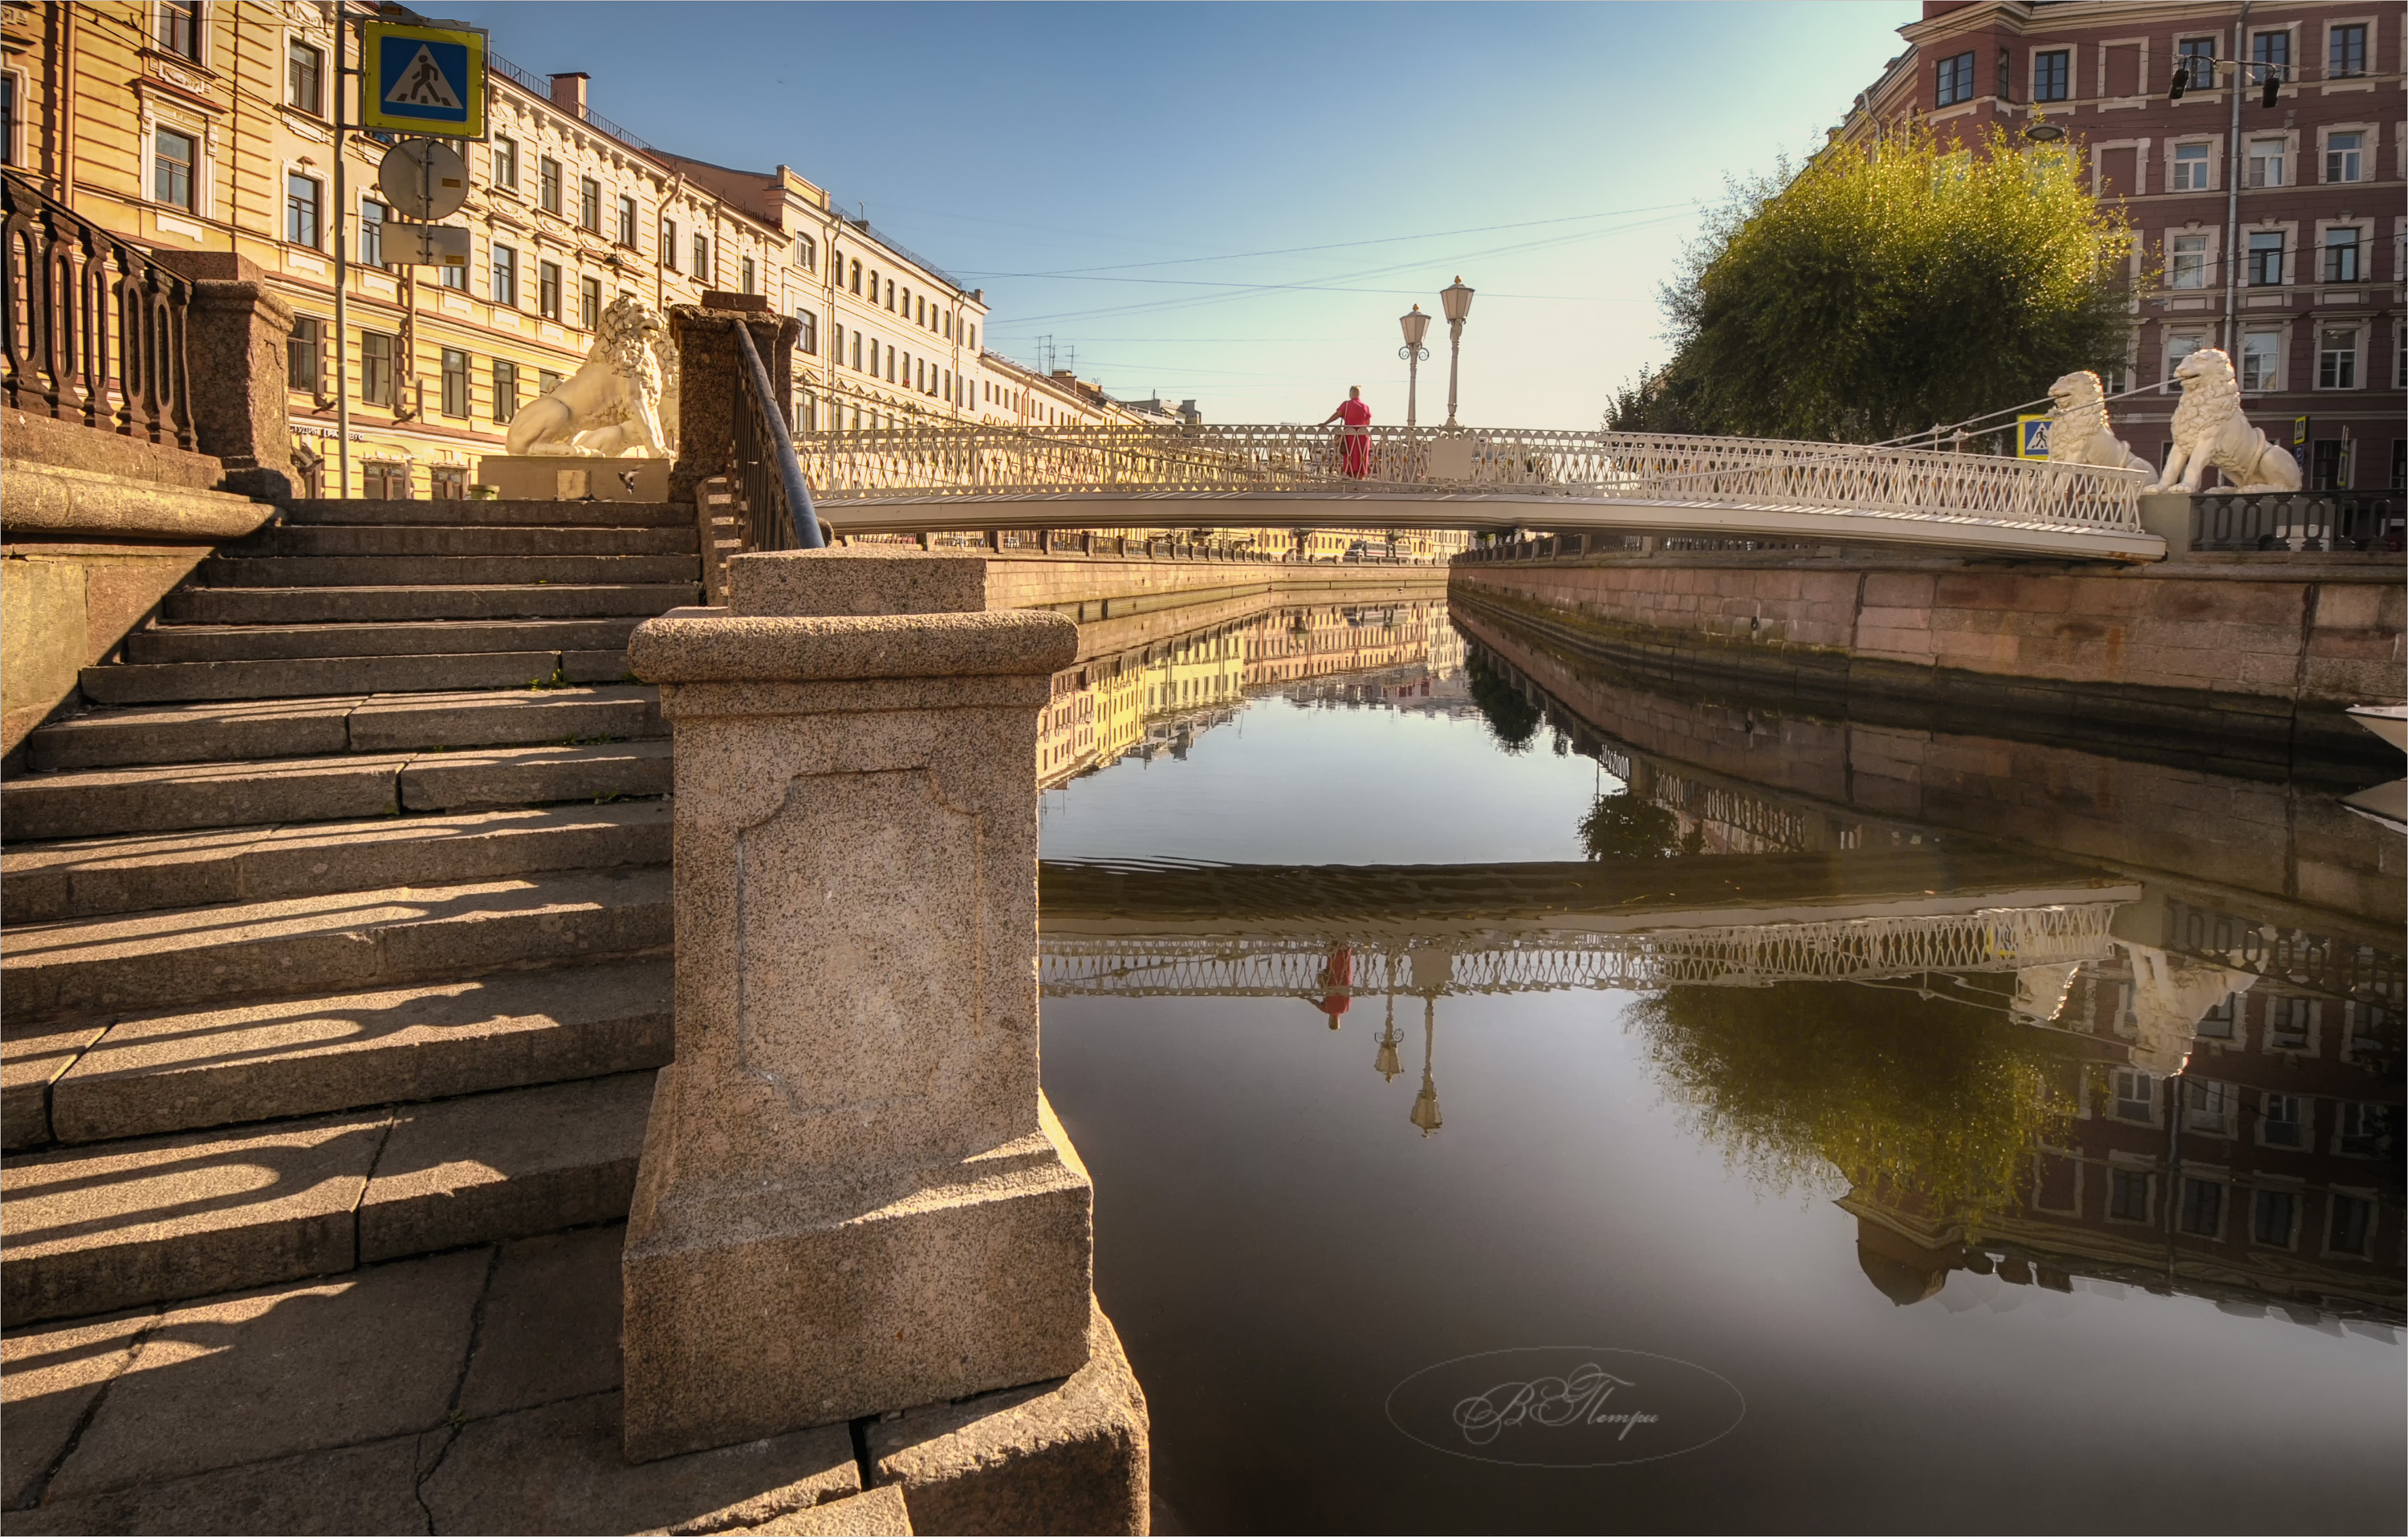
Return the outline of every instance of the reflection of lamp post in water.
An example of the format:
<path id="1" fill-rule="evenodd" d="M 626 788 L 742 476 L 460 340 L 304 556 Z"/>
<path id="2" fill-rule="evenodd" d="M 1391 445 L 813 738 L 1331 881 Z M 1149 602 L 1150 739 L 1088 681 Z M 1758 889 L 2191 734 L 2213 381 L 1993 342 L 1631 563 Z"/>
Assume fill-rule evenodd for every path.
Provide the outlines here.
<path id="1" fill-rule="evenodd" d="M 1386 1001 L 1386 1014 L 1383 1032 L 1378 1041 L 1379 1049 L 1375 1060 L 1375 1070 L 1381 1073 L 1384 1081 L 1391 1082 L 1402 1070 L 1398 1049 L 1399 1042 L 1394 1018 L 1394 956 L 1389 959 L 1390 988 Z"/>
<path id="2" fill-rule="evenodd" d="M 1425 1067 L 1421 1087 L 1414 1100 L 1410 1116 L 1412 1123 L 1420 1128 L 1426 1138 L 1441 1128 L 1442 1122 L 1433 1074 L 1435 993 L 1426 997 L 1426 1015 Z"/>

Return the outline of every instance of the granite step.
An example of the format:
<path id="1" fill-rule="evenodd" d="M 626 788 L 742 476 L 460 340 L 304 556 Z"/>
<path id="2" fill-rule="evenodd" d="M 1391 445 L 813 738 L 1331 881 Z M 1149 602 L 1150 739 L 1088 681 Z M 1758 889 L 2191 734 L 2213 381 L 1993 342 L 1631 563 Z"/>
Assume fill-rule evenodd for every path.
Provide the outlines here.
<path id="1" fill-rule="evenodd" d="M 63 1143 L 88 1143 L 447 1098 L 662 1067 L 672 1056 L 672 963 L 660 960 L 514 972 L 371 991 L 293 998 L 213 1010 L 181 1010 L 121 1016 L 47 1082 L 46 1125 L 50 1138 Z"/>
<path id="2" fill-rule="evenodd" d="M 624 653 L 530 651 L 425 654 L 396 657 L 366 656 L 98 666 L 82 669 L 79 681 L 84 698 L 98 705 L 300 698 L 348 693 L 394 694 L 521 688 L 556 682 L 620 682 L 625 675 Z"/>
<path id="3" fill-rule="evenodd" d="M 183 586 L 169 593 L 161 607 L 167 624 L 239 625 L 317 625 L 633 616 L 645 619 L 700 600 L 700 583 L 690 570 L 673 580 L 609 584 L 549 583 L 462 585 Z"/>
<path id="4" fill-rule="evenodd" d="M 660 798 L 475 811 L 445 810 L 357 821 L 214 827 L 195 832 L 125 835 L 10 845 L 0 853 L 0 923 L 13 925 L 366 890 L 455 883 L 549 871 L 668 863 L 670 856 L 669 807 Z M 401 801 L 491 797 L 495 785 L 468 783 L 481 771 L 507 787 L 580 788 L 641 752 L 646 788 L 666 787 L 669 764 L 665 742 L 622 748 L 538 749 L 419 757 L 401 768 Z M 560 754 L 582 754 L 572 765 Z"/>
<path id="5" fill-rule="evenodd" d="M 662 796 L 671 788 L 672 756 L 666 739 L 630 741 L 328 755 L 317 757 L 112 768 L 24 776 L 0 786 L 0 834 L 11 841 L 80 840 L 393 818 L 405 812 L 442 812 Z"/>
<path id="6" fill-rule="evenodd" d="M 654 689 L 646 684 L 415 694 L 354 694 L 285 700 L 216 701 L 99 709 L 37 729 L 26 738 L 29 767 L 38 772 L 0 786 L 0 808 L 20 786 L 39 784 L 42 772 L 147 765 L 222 763 L 357 753 L 621 740 L 665 737 Z M 128 827 L 14 834 L 26 837 L 91 836 L 106 830 L 138 830 Z M 208 824 L 150 822 L 137 825 L 154 828 Z"/>
<path id="7" fill-rule="evenodd" d="M 695 509 L 688 503 L 652 502 L 526 500 L 414 500 L 323 498 L 296 500 L 287 505 L 286 524 L 361 524 L 606 526 L 695 526 Z"/>
<path id="8" fill-rule="evenodd" d="M 219 547 L 219 555 L 243 559 L 265 557 L 645 555 L 692 554 L 698 547 L 697 530 L 691 524 L 666 526 L 491 525 L 480 524 L 363 524 L 280 525 L 269 527 Z"/>
<path id="9" fill-rule="evenodd" d="M 393 657 L 478 653 L 557 652 L 624 652 L 640 615 L 585 619 L 518 620 L 251 625 L 163 625 L 127 636 L 125 662 L 137 665 L 341 657 Z"/>
<path id="10" fill-rule="evenodd" d="M 210 556 L 195 568 L 192 582 L 202 586 L 244 588 L 458 585 L 494 586 L 545 584 L 596 585 L 696 583 L 698 580 L 698 554 L 666 555 L 506 555 Z"/>
<path id="11" fill-rule="evenodd" d="M 0 1307 L 14 1327 L 351 1271 L 357 1265 L 624 1218 L 631 1199 L 654 1074 L 648 1070 L 439 1100 L 435 1103 L 95 1144 L 12 1158 L 0 1172 Z"/>
<path id="12" fill-rule="evenodd" d="M 469 977 L 493 970 L 666 954 L 672 941 L 669 871 L 661 866 L 599 871 L 548 872 L 457 884 L 348 892 L 15 926 L 0 935 L 0 978 L 12 1021 L 97 1014 Z"/>

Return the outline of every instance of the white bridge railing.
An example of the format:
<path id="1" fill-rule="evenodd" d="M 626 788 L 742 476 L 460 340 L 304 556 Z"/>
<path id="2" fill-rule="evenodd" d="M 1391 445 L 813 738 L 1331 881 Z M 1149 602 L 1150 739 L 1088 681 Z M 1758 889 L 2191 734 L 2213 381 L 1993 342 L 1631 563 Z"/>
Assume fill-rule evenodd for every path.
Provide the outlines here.
<path id="1" fill-rule="evenodd" d="M 1798 441 L 1538 429 L 1475 429 L 1455 433 L 1258 425 L 1111 426 L 1025 429 L 989 424 L 927 425 L 796 435 L 808 481 L 822 501 L 1056 496 L 1073 494 L 1260 494 L 1553 497 L 1869 512 L 2136 532 L 2146 472 L 1959 453 Z"/>

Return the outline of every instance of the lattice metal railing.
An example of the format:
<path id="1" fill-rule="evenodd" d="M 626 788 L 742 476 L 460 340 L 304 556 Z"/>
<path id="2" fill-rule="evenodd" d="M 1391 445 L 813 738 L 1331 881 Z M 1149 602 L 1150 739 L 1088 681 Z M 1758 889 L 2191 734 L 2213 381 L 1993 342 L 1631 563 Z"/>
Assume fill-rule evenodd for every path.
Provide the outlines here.
<path id="1" fill-rule="evenodd" d="M 2142 471 L 1914 450 L 1741 438 L 1528 429 L 1470 429 L 1456 433 L 1259 425 L 1108 426 L 1025 429 L 996 424 L 925 424 L 801 435 L 796 440 L 807 472 L 824 498 L 1034 496 L 1087 493 L 1477 493 L 1845 510 L 2139 531 L 2138 495 L 2149 477 Z"/>
<path id="2" fill-rule="evenodd" d="M 2085 903 L 1925 916 L 1873 916 L 1832 921 L 1666 929 L 1633 933 L 1515 933 L 1468 927 L 1440 944 L 1369 928 L 1320 936 L 1041 936 L 1039 982 L 1046 995 L 1315 997 L 1522 992 L 1578 988 L 1654 988 L 1675 984 L 1764 985 L 1791 980 L 1866 981 L 1933 971 L 1995 971 L 2106 959 L 2113 903 Z"/>

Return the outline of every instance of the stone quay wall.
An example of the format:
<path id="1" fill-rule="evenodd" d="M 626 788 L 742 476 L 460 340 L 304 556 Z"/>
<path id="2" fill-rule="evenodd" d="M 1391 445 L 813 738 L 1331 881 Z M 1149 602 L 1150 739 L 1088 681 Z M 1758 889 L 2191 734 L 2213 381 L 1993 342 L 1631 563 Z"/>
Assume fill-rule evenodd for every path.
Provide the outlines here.
<path id="1" fill-rule="evenodd" d="M 2048 732 L 2119 738 L 2172 735 L 2255 760 L 2326 755 L 2369 759 L 2380 745 L 2340 712 L 2348 705 L 2403 702 L 2403 627 L 2408 594 L 2400 562 L 2384 556 L 2195 557 L 2174 564 L 2126 568 L 1893 557 L 1808 557 L 1793 553 L 1729 553 L 1455 564 L 1450 590 L 1458 599 L 1560 634 L 1587 652 L 1669 680 L 1712 682 L 1826 701 L 1880 696 L 1966 708 Z"/>
<path id="2" fill-rule="evenodd" d="M 1153 609 L 1261 594 L 1276 594 L 1297 601 L 1343 600 L 1354 594 L 1412 591 L 1434 598 L 1442 593 L 1449 576 L 1444 566 L 1311 563 L 1273 563 L 985 552 L 989 610 L 1083 607 L 1071 617 L 1082 622 L 1121 617 Z"/>

